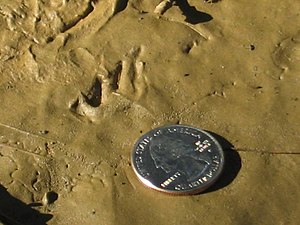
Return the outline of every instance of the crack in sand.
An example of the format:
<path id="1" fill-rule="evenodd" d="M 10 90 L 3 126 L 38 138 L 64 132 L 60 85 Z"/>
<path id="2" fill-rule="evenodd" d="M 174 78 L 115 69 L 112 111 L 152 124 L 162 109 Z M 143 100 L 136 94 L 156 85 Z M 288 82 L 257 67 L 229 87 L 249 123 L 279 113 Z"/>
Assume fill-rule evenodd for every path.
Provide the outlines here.
<path id="1" fill-rule="evenodd" d="M 22 130 L 13 126 L 5 124 L 0 122 L 0 126 L 2 126 L 6 128 L 10 129 L 19 133 L 25 134 L 29 136 L 38 137 L 38 138 L 50 141 L 54 141 L 50 139 L 34 133 Z"/>
<path id="2" fill-rule="evenodd" d="M 16 150 L 23 153 L 33 156 L 36 156 L 44 158 L 47 157 L 36 153 L 30 152 L 20 148 L 13 146 L 12 146 L 5 144 L 1 143 L 0 146 L 1 147 L 5 147 Z"/>

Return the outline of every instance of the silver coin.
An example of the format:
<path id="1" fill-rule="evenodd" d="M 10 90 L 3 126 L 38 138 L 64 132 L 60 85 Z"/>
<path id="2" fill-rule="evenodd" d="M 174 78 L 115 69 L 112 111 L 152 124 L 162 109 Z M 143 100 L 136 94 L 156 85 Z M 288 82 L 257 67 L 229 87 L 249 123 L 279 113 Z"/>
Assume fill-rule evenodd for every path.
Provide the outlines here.
<path id="1" fill-rule="evenodd" d="M 224 154 L 221 146 L 214 137 L 207 132 L 197 128 L 183 125 L 171 125 L 154 129 L 142 136 L 135 144 L 132 154 L 132 165 L 135 172 L 139 179 L 147 186 L 156 190 L 172 194 L 193 194 L 201 192 L 209 187 L 219 178 L 224 166 Z"/>

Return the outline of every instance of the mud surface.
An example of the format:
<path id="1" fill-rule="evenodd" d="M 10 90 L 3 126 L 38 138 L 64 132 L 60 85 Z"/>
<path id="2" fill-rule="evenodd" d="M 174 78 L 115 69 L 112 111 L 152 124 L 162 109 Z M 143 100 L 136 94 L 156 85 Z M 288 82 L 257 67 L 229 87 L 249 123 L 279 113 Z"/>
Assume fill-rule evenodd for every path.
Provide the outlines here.
<path id="1" fill-rule="evenodd" d="M 54 0 L 48 1 L 26 0 L 4 1 L 0 2 L 0 191 L 0 224 L 99 224 L 103 225 L 124 224 L 231 224 L 296 224 L 300 219 L 299 191 L 300 135 L 300 26 L 300 3 L 290 0 L 282 1 L 266 0 L 261 2 L 224 0 L 218 1 L 102 0 Z M 153 128 L 163 125 L 176 123 L 192 125 L 215 133 L 221 138 L 226 152 L 227 163 L 225 172 L 218 183 L 205 193 L 193 196 L 170 196 L 147 189 L 137 180 L 130 165 L 130 156 L 133 144 L 142 134 Z"/>

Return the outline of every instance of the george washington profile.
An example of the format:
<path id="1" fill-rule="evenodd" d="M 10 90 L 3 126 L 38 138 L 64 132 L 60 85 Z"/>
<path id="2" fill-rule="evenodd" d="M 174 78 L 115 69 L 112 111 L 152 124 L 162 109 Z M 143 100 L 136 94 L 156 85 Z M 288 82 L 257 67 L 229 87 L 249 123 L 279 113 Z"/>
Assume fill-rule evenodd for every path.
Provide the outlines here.
<path id="1" fill-rule="evenodd" d="M 149 146 L 150 154 L 155 164 L 156 168 L 160 168 L 167 173 L 175 172 L 179 172 L 183 174 L 186 178 L 188 182 L 195 180 L 200 175 L 206 170 L 210 163 L 200 155 L 202 154 L 195 150 L 197 149 L 195 143 L 184 142 L 184 140 L 178 139 L 166 135 L 162 135 L 152 139 Z"/>

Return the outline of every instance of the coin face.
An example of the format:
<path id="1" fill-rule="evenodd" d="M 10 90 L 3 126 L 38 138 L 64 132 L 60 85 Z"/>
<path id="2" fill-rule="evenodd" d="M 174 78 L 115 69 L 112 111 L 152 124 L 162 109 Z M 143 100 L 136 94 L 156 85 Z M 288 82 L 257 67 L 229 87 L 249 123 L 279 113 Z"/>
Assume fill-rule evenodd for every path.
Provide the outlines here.
<path id="1" fill-rule="evenodd" d="M 208 133 L 200 129 L 188 126 L 180 125 L 171 125 L 154 129 L 142 136 L 135 144 L 132 154 L 132 166 L 139 179 L 147 186 L 156 190 L 172 194 L 194 194 L 205 190 L 215 182 L 222 172 L 224 165 L 224 156 L 222 148 L 215 138 Z"/>

